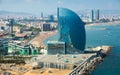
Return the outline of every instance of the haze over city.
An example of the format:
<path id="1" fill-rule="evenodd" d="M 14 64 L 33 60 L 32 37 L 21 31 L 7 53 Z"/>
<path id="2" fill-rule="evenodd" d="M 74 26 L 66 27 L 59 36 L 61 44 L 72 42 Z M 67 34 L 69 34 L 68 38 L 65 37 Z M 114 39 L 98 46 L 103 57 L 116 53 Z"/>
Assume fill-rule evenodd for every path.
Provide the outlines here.
<path id="1" fill-rule="evenodd" d="M 56 8 L 58 7 L 62 7 L 69 8 L 75 11 L 83 10 L 87 9 L 91 9 L 89 10 L 93 9 L 108 10 L 120 10 L 120 6 L 119 2 L 120 4 L 120 0 L 68 0 L 70 1 L 66 0 L 0 0 L 0 10 L 8 11 L 13 12 L 21 12 L 30 13 L 38 15 L 40 15 L 41 12 L 44 12 L 45 14 L 56 13 Z"/>

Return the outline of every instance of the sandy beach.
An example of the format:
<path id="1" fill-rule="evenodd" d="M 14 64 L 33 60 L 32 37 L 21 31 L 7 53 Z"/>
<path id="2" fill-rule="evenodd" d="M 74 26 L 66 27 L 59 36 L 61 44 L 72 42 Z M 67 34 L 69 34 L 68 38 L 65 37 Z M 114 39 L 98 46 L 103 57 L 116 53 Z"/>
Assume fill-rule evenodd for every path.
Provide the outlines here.
<path id="1" fill-rule="evenodd" d="M 57 31 L 53 31 L 49 32 L 41 32 L 39 36 L 30 43 L 36 47 L 44 47 L 45 49 L 45 46 L 43 42 L 43 40 L 47 38 L 56 34 L 58 32 Z"/>

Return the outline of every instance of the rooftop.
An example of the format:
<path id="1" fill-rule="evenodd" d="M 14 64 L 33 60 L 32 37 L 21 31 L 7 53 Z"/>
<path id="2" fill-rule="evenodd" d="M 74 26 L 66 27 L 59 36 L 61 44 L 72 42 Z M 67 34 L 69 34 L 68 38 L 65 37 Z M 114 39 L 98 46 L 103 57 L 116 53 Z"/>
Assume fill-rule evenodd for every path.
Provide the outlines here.
<path id="1" fill-rule="evenodd" d="M 73 54 L 61 55 L 57 54 L 55 55 L 39 55 L 37 59 L 39 63 L 40 62 L 43 62 L 56 63 L 71 64 L 79 64 L 83 62 L 84 60 L 93 55 L 95 54 Z"/>
<path id="2" fill-rule="evenodd" d="M 51 44 L 65 44 L 65 42 L 57 41 L 49 41 L 46 43 Z"/>

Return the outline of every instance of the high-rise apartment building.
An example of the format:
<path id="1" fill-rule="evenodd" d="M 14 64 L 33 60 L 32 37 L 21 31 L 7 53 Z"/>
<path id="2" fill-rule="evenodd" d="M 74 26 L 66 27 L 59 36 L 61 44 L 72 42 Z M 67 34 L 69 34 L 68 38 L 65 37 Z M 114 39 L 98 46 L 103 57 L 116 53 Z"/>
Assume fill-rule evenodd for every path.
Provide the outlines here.
<path id="1" fill-rule="evenodd" d="M 91 17 L 91 22 L 95 21 L 94 20 L 94 10 L 91 10 L 91 15 L 90 19 Z"/>
<path id="2" fill-rule="evenodd" d="M 96 11 L 95 9 L 95 20 L 98 21 L 99 20 L 100 12 L 98 8 Z"/>
<path id="3" fill-rule="evenodd" d="M 43 12 L 41 12 L 41 18 L 43 18 Z"/>

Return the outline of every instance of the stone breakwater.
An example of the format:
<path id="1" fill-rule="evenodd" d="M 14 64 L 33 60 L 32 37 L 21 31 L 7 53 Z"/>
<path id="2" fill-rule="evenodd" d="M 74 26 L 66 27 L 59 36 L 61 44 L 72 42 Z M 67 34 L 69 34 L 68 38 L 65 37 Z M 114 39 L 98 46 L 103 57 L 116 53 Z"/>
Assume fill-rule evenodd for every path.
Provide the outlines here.
<path id="1" fill-rule="evenodd" d="M 69 75 L 88 75 L 94 70 L 97 65 L 103 61 L 105 57 L 110 51 L 112 47 L 110 46 L 102 46 L 100 50 L 94 55 L 90 57 L 81 64 L 79 65 L 68 74 Z"/>

